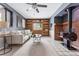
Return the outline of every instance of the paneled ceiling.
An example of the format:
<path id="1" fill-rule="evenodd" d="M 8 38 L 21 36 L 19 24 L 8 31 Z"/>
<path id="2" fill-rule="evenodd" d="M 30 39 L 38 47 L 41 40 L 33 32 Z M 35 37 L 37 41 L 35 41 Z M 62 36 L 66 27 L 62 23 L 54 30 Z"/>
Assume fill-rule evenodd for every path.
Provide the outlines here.
<path id="1" fill-rule="evenodd" d="M 32 6 L 25 3 L 6 3 L 15 10 L 26 18 L 50 18 L 56 11 L 56 10 L 60 8 L 60 6 L 64 3 L 39 3 L 37 4 L 42 4 L 47 5 L 47 8 L 44 8 L 38 7 L 39 11 L 39 13 L 35 12 L 37 11 L 33 9 Z M 28 11 L 27 12 L 27 10 L 28 10 Z"/>

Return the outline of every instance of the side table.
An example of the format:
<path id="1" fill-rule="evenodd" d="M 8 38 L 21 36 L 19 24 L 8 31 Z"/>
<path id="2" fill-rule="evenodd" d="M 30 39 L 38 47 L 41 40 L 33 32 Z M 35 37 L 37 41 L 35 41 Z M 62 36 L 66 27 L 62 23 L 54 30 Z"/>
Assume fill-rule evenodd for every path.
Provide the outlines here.
<path id="1" fill-rule="evenodd" d="M 5 54 L 11 51 L 12 49 L 12 35 L 5 35 L 4 34 L 3 39 L 4 43 L 3 41 L 4 46 L 2 50 L 1 51 L 3 50 L 3 53 L 0 54 L 1 55 Z M 9 44 L 7 42 L 8 39 L 6 38 L 10 37 L 11 45 L 10 43 L 10 47 Z M 7 51 L 5 50 L 10 49 Z M 7 45 L 7 46 L 6 47 L 6 45 Z M 7 47 L 8 47 L 8 48 L 7 49 Z"/>

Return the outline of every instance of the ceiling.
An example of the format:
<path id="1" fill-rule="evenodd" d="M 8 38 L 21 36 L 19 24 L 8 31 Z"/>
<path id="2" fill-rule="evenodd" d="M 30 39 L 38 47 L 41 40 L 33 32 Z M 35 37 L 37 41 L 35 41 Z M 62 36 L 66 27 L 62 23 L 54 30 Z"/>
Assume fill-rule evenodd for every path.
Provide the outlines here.
<path id="1" fill-rule="evenodd" d="M 5 8 L 1 5 L 0 4 L 0 9 L 3 8 Z"/>
<path id="2" fill-rule="evenodd" d="M 67 12 L 65 12 L 66 9 L 73 6 L 79 6 L 79 3 L 72 3 L 70 4 L 64 8 L 61 12 L 57 14 L 57 16 L 61 16 L 65 14 L 67 14 Z"/>
<path id="3" fill-rule="evenodd" d="M 55 13 L 58 8 L 59 10 L 59 7 L 64 3 L 37 3 L 39 4 L 43 4 L 49 6 L 47 8 L 43 8 L 39 7 L 38 8 L 40 12 L 38 14 L 33 8 L 32 10 L 32 6 L 24 3 L 8 3 L 8 5 L 14 9 L 19 13 L 25 17 L 26 18 L 49 18 Z M 29 9 L 29 11 L 25 11 L 28 9 Z"/>

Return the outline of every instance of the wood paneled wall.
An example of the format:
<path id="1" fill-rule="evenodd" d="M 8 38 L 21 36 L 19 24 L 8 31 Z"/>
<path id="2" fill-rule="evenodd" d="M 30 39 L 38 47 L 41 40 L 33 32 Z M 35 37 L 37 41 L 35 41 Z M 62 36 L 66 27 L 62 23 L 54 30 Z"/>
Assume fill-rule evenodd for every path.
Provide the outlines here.
<path id="1" fill-rule="evenodd" d="M 63 25 L 61 24 L 55 24 L 55 40 L 62 40 L 60 37 L 60 32 L 64 31 L 63 30 Z"/>
<path id="2" fill-rule="evenodd" d="M 55 40 L 63 40 L 58 36 L 60 36 L 60 32 L 63 31 L 63 26 L 61 17 L 58 16 L 54 18 L 55 22 Z"/>
<path id="3" fill-rule="evenodd" d="M 50 19 L 30 19 L 26 19 L 25 25 L 26 29 L 30 29 L 31 30 L 33 34 L 42 34 L 44 36 L 49 36 L 49 23 Z M 41 30 L 33 30 L 33 23 L 37 21 L 38 20 L 40 24 L 41 23 L 43 25 L 43 29 Z"/>
<path id="4" fill-rule="evenodd" d="M 59 16 L 55 17 L 54 21 L 55 19 L 55 27 L 54 25 L 55 29 L 55 40 L 62 40 L 62 38 L 60 36 L 60 32 L 63 32 L 68 31 L 68 24 L 67 15 L 63 15 L 62 17 Z"/>

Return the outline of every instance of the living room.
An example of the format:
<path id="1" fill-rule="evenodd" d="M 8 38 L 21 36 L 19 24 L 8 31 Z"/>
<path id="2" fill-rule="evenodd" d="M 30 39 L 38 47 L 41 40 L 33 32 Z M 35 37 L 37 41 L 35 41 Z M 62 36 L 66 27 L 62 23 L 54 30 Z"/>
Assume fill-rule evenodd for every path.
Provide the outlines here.
<path id="1" fill-rule="evenodd" d="M 77 5 L 73 3 L 43 3 L 45 4 L 41 3 L 0 3 L 0 55 L 3 56 L 53 56 L 51 55 L 56 56 L 61 56 L 65 55 L 63 56 L 75 55 L 79 55 L 79 52 L 75 50 L 73 51 L 62 45 L 61 43 L 65 41 L 63 40 L 62 39 L 62 38 L 60 34 L 60 33 L 63 34 L 60 32 L 63 32 L 68 29 L 67 27 L 72 25 L 64 26 L 66 25 L 65 24 L 67 25 L 69 23 L 67 22 L 66 22 L 68 17 L 66 16 L 70 14 L 67 14 L 67 11 L 65 12 L 66 9 L 73 5 Z M 70 28 L 72 27 L 69 27 L 69 31 L 70 30 L 71 30 Z M 62 21 L 64 22 L 62 25 Z M 63 19 L 61 17 L 62 15 Z M 65 29 L 62 29 L 63 28 Z M 68 45 L 69 47 L 69 44 Z"/>
<path id="2" fill-rule="evenodd" d="M 5 55 L 7 53 L 11 50 L 12 50 L 13 46 L 17 46 L 17 45 L 21 46 L 27 42 L 31 37 L 33 37 L 34 34 L 40 34 L 44 36 L 50 36 L 49 32 L 50 26 L 49 27 L 50 23 L 50 18 L 33 18 L 29 19 L 31 18 L 26 18 L 11 7 L 10 4 L 2 3 L 0 3 L 0 53 L 1 55 Z M 22 7 L 25 5 L 27 6 L 28 4 L 21 4 L 17 3 L 16 5 L 18 8 L 18 5 L 24 5 Z M 26 12 L 28 12 L 28 9 L 26 9 Z M 38 13 L 37 10 L 36 12 Z M 14 4 L 15 6 L 15 3 Z"/>
<path id="3" fill-rule="evenodd" d="M 35 37 L 34 34 L 40 34 L 36 36 L 41 36 L 37 38 L 39 38 L 43 37 L 43 39 L 47 39 L 48 41 L 48 38 L 50 42 L 51 41 L 54 39 L 54 31 L 53 24 L 51 23 L 54 23 L 53 17 L 51 17 L 52 14 L 55 11 L 63 4 L 59 3 L 55 3 L 57 4 L 50 3 L 44 4 L 42 7 L 42 4 L 38 4 L 38 8 L 37 5 L 36 7 L 37 3 L 33 3 L 33 7 L 31 3 L 0 3 L 0 53 L 3 55 L 13 55 L 13 51 L 15 51 L 16 51 L 15 49 L 19 50 L 18 47 L 19 48 L 25 45 L 27 46 L 26 44 L 29 42 L 27 41 L 31 42 L 28 40 L 32 40 L 33 42 L 33 39 L 31 38 Z M 51 7 L 52 8 L 54 7 L 56 8 L 52 10 Z M 20 55 L 15 52 L 14 54 L 15 56 L 15 54 Z M 49 9 L 50 11 L 49 13 L 47 12 Z M 40 7 L 39 5 L 41 5 L 41 9 Z M 49 39 L 49 38 L 53 38 L 53 39 Z M 36 54 L 34 55 L 38 55 L 40 54 Z M 25 47 L 24 51 L 26 49 Z M 42 54 L 41 52 L 40 55 Z M 52 13 L 50 12 L 52 11 Z M 37 39 L 36 41 L 38 41 Z M 28 45 L 30 45 L 29 43 Z M 16 48 L 14 48 L 15 46 Z M 35 50 L 37 50 L 36 48 Z M 24 56 L 24 53 L 23 54 Z"/>

